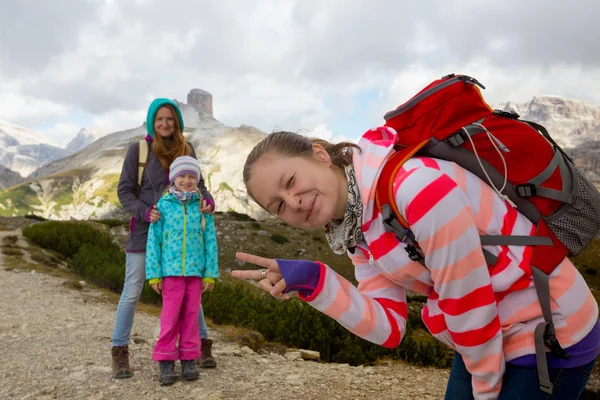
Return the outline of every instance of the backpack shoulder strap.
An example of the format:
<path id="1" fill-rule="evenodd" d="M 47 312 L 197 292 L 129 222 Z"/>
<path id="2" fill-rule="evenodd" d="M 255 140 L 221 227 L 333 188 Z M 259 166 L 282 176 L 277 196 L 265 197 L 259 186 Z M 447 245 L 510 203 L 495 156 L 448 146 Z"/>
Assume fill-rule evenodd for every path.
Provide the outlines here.
<path id="1" fill-rule="evenodd" d="M 138 187 L 141 187 L 142 179 L 146 166 L 148 160 L 149 152 L 149 146 L 145 139 L 141 139 L 139 142 L 139 147 L 138 151 L 139 155 L 138 164 L 138 174 L 137 179 Z"/>
<path id="2" fill-rule="evenodd" d="M 413 233 L 411 232 L 409 224 L 401 214 L 397 206 L 396 201 L 393 195 L 393 187 L 394 179 L 398 172 L 405 162 L 416 154 L 419 150 L 423 149 L 430 140 L 426 140 L 413 147 L 405 148 L 401 148 L 389 158 L 384 167 L 378 181 L 375 194 L 376 211 L 378 210 L 382 215 L 384 227 L 387 231 L 395 234 L 398 239 L 406 244 L 406 250 L 411 260 L 420 262 L 425 267 L 422 253 Z M 526 236 L 521 237 L 489 236 L 481 236 L 482 245 L 526 245 L 547 244 L 547 238 L 532 237 Z M 483 253 L 487 263 L 491 265 L 495 264 L 497 260 L 496 256 L 486 249 L 482 248 Z"/>
<path id="3" fill-rule="evenodd" d="M 422 254 L 418 251 L 420 250 L 408 223 L 401 214 L 397 206 L 393 193 L 393 187 L 394 179 L 401 167 L 423 147 L 429 140 L 425 140 L 415 146 L 400 148 L 386 161 L 377 183 L 375 194 L 375 210 L 382 214 L 383 222 L 386 231 L 394 233 L 398 239 L 406 244 L 406 250 L 411 260 L 424 263 Z"/>

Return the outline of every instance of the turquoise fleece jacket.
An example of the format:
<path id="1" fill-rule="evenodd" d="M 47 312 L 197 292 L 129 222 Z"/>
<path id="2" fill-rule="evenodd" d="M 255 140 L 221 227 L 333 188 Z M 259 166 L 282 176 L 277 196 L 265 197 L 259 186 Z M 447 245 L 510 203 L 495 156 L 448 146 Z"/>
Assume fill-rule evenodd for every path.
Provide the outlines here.
<path id="1" fill-rule="evenodd" d="M 218 262 L 218 252 L 213 214 L 204 214 L 205 225 L 203 230 L 201 224 L 200 197 L 196 194 L 182 206 L 174 195 L 166 192 L 158 202 L 157 207 L 162 217 L 156 222 L 150 224 L 146 253 L 146 279 L 150 280 L 170 276 L 195 276 L 215 279 L 219 277 Z"/>

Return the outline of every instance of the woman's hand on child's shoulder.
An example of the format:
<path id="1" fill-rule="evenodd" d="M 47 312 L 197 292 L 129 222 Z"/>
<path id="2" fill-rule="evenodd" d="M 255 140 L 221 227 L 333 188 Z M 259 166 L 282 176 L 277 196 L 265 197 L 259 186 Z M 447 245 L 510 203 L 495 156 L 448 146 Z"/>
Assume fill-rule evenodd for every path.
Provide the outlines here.
<path id="1" fill-rule="evenodd" d="M 206 213 L 212 213 L 214 210 L 214 205 L 206 201 L 208 200 L 204 199 L 202 202 L 201 212 Z"/>

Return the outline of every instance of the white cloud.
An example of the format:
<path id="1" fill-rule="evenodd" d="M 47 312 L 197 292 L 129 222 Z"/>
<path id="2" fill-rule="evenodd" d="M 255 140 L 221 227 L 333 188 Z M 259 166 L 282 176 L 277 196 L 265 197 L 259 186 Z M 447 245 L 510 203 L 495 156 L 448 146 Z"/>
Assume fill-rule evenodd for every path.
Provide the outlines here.
<path id="1" fill-rule="evenodd" d="M 55 117 L 65 117 L 68 113 L 68 108 L 66 105 L 57 103 L 49 99 L 32 97 L 31 96 L 10 92 L 0 93 L 0 118 L 16 123 L 28 125 L 35 125 L 42 122 L 47 119 Z"/>
<path id="2" fill-rule="evenodd" d="M 122 130 L 135 128 L 142 125 L 146 118 L 146 110 L 129 111 L 115 110 L 101 115 L 94 118 L 90 127 L 85 127 L 92 131 L 101 134 L 106 134 Z"/>
<path id="3" fill-rule="evenodd" d="M 313 138 L 317 138 L 325 140 L 331 143 L 335 143 L 344 142 L 344 141 L 357 143 L 359 138 L 352 139 L 340 134 L 334 134 L 332 130 L 324 124 L 322 124 L 310 129 L 303 129 L 296 132 L 302 135 Z"/>
<path id="4" fill-rule="evenodd" d="M 336 121 L 358 117 L 375 125 L 381 123 L 383 114 L 406 100 L 428 82 L 450 72 L 474 75 L 489 88 L 483 93 L 491 102 L 528 100 L 536 94 L 552 94 L 600 102 L 600 54 L 595 39 L 600 36 L 600 25 L 593 20 L 600 11 L 599 2 L 529 1 L 478 2 L 471 0 L 416 2 L 389 0 L 368 1 L 364 0 L 267 0 L 255 3 L 242 0 L 188 2 L 184 0 L 147 0 L 99 1 L 65 0 L 36 8 L 33 0 L 25 0 L 3 7 L 0 24 L 0 117 L 29 127 L 77 112 L 94 116 L 92 127 L 107 132 L 140 126 L 149 102 L 156 97 L 169 97 L 184 101 L 188 91 L 195 86 L 213 93 L 215 117 L 230 125 L 253 125 L 265 131 L 315 129 L 321 126 L 341 126 Z M 367 106 L 354 100 L 364 92 L 377 93 Z"/>

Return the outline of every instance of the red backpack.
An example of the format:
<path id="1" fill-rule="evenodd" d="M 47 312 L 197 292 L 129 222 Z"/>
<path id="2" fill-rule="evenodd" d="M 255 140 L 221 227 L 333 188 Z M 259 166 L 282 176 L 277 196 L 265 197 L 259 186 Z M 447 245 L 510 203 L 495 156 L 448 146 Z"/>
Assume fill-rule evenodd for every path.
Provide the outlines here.
<path id="1" fill-rule="evenodd" d="M 423 257 L 408 224 L 399 212 L 392 194 L 393 178 L 405 161 L 417 154 L 454 162 L 478 176 L 537 226 L 536 236 L 481 236 L 482 245 L 533 245 L 532 269 L 534 283 L 545 321 L 537 326 L 534 333 L 540 389 L 552 394 L 552 384 L 549 379 L 544 344 L 558 357 L 566 359 L 571 357 L 557 342 L 550 307 L 549 276 L 567 255 L 579 253 L 600 232 L 600 193 L 575 166 L 573 162 L 554 141 L 543 126 L 529 121 L 520 120 L 517 113 L 494 110 L 484 101 L 479 88 L 486 89 L 476 79 L 463 75 L 450 74 L 431 83 L 409 100 L 385 115 L 386 125 L 397 131 L 396 151 L 386 162 L 376 188 L 376 210 L 381 212 L 386 230 L 395 233 L 398 239 L 406 243 L 406 249 L 411 259 L 423 263 Z M 496 258 L 484 248 L 484 254 L 489 265 L 495 264 Z"/>

